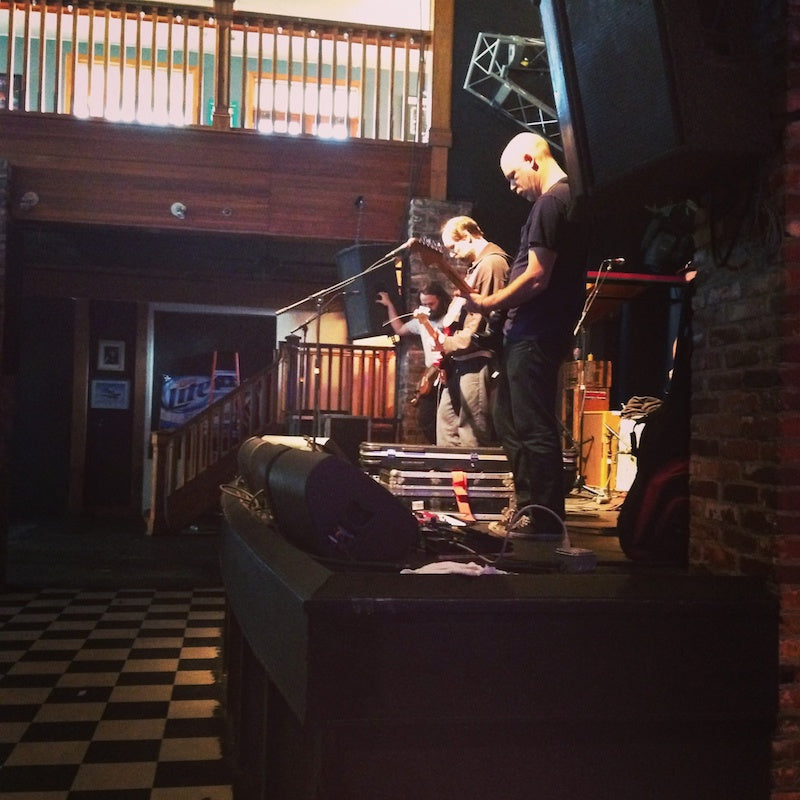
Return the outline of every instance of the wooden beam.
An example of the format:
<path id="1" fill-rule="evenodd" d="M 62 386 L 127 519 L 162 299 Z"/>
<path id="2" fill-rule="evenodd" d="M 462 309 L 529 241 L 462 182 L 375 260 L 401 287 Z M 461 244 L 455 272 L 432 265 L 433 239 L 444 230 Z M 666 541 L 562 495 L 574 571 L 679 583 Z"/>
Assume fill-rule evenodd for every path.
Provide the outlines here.
<path id="1" fill-rule="evenodd" d="M 454 0 L 434 0 L 432 25 L 433 31 L 433 51 L 431 122 L 429 141 L 432 149 L 431 158 L 430 197 L 435 200 L 445 200 L 447 195 L 447 165 L 449 150 L 452 145 L 451 115 Z"/>

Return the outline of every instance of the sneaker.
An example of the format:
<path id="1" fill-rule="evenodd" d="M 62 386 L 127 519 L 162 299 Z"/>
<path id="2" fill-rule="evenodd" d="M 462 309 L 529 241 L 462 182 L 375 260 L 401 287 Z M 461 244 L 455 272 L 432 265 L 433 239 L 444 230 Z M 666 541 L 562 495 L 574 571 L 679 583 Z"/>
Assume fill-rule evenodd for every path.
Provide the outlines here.
<path id="1" fill-rule="evenodd" d="M 507 529 L 516 512 L 516 508 L 514 504 L 512 504 L 504 508 L 501 513 L 500 519 L 490 522 L 487 527 L 490 534 L 503 538 L 506 536 Z"/>
<path id="2" fill-rule="evenodd" d="M 561 541 L 563 537 L 563 532 L 559 531 L 537 529 L 532 519 L 528 515 L 524 515 L 513 525 L 508 534 L 509 538 L 514 539 L 524 539 L 543 542 Z"/>
<path id="3" fill-rule="evenodd" d="M 492 536 L 498 536 L 503 539 L 505 538 L 508 533 L 508 527 L 515 512 L 507 513 L 509 509 L 506 509 L 500 519 L 490 522 L 488 526 L 489 532 Z M 523 516 L 523 519 L 527 520 L 527 517 Z"/>
<path id="4" fill-rule="evenodd" d="M 537 530 L 531 517 L 524 513 L 509 527 L 511 520 L 503 519 L 488 524 L 489 534 L 503 538 L 516 539 L 525 539 L 544 542 L 551 541 L 561 541 L 563 537 L 563 531 L 555 531 Z"/>
<path id="5" fill-rule="evenodd" d="M 501 519 L 488 524 L 489 533 L 504 538 L 507 536 L 511 539 L 518 531 L 523 533 L 532 529 L 532 522 L 529 516 L 524 514 L 514 521 L 514 517 L 515 513 L 513 509 L 505 509 Z M 510 527 L 513 523 L 513 527 Z"/>

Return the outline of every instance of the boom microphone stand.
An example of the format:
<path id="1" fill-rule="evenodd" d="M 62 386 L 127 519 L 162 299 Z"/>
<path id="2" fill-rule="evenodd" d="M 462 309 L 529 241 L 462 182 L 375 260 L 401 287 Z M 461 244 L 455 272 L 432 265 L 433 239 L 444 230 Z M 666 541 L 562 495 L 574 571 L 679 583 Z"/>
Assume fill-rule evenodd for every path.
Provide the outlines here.
<path id="1" fill-rule="evenodd" d="M 324 289 L 320 290 L 276 311 L 276 317 L 313 300 L 317 309 L 315 314 L 298 328 L 306 328 L 309 322 L 316 320 L 316 343 L 314 363 L 314 402 L 312 432 L 312 443 L 315 448 L 317 440 L 321 435 L 320 424 L 321 383 L 322 358 L 321 353 L 321 318 L 325 309 L 337 296 L 346 294 L 345 289 L 364 276 L 382 267 L 414 243 L 413 238 L 388 253 L 359 273 Z"/>

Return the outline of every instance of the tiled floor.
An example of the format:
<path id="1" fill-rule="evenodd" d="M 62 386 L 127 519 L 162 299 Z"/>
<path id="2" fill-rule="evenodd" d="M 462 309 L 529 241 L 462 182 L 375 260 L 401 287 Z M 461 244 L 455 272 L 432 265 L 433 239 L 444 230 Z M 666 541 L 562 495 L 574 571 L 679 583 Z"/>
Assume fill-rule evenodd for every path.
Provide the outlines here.
<path id="1" fill-rule="evenodd" d="M 0 594 L 0 757 L 0 797 L 7 800 L 225 800 L 232 798 L 231 779 L 222 751 L 221 686 L 221 655 L 224 597 L 220 588 L 144 590 L 21 589 Z"/>
<path id="2" fill-rule="evenodd" d="M 86 521 L 78 525 L 54 520 L 17 524 L 9 534 L 6 585 L 0 592 L 0 796 L 4 800 L 231 800 L 233 777 L 223 750 L 221 649 L 224 606 L 218 560 L 220 521 L 217 517 L 171 537 L 146 537 L 141 525 Z M 594 549 L 601 564 L 624 561 L 614 531 L 618 502 L 597 504 L 590 495 L 569 497 L 567 520 L 573 545 Z"/>

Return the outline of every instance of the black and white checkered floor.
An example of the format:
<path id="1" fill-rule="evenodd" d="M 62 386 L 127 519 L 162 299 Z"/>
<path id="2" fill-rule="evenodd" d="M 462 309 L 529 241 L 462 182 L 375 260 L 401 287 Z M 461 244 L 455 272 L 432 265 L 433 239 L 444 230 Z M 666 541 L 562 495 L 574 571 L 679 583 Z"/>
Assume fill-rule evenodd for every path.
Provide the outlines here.
<path id="1" fill-rule="evenodd" d="M 6 800 L 227 800 L 232 797 L 231 774 L 222 752 L 221 655 L 225 597 L 221 588 L 176 590 L 101 590 L 55 589 L 7 591 L 0 596 L 0 795 Z"/>

